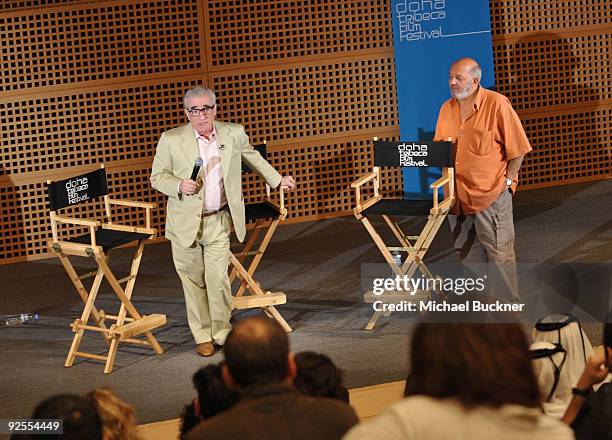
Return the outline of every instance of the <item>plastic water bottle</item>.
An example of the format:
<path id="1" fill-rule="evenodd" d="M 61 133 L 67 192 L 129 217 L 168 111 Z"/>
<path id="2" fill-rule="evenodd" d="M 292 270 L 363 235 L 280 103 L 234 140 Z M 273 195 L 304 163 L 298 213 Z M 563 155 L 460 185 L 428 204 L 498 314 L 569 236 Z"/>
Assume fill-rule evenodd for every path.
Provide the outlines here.
<path id="1" fill-rule="evenodd" d="M 22 313 L 24 314 L 13 315 L 9 315 L 5 317 L 4 322 L 5 326 L 16 326 L 29 323 L 30 322 L 39 320 L 39 315 L 36 313 Z"/>
<path id="2" fill-rule="evenodd" d="M 401 253 L 396 251 L 392 254 L 394 262 L 401 268 L 403 263 L 402 262 L 402 258 Z"/>

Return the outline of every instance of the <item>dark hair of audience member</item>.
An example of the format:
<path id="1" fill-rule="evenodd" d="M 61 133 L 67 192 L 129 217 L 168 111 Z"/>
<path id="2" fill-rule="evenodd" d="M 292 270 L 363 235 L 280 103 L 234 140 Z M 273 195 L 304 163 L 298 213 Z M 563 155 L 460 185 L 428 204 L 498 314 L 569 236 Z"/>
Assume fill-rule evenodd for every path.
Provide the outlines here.
<path id="1" fill-rule="evenodd" d="M 226 340 L 224 347 L 225 360 L 229 371 L 237 384 L 243 388 L 256 385 L 264 385 L 281 382 L 286 379 L 289 373 L 288 357 L 289 351 L 289 343 L 286 333 L 276 321 L 258 317 L 253 317 L 239 323 L 233 328 Z"/>
<path id="2" fill-rule="evenodd" d="M 63 434 L 61 437 L 68 440 L 102 440 L 102 424 L 101 419 L 94 404 L 84 397 L 78 395 L 66 394 L 61 394 L 49 398 L 41 402 L 35 409 L 32 415 L 32 419 L 59 419 L 63 420 Z M 33 439 L 45 439 L 49 435 L 36 434 L 29 437 Z"/>
<path id="3" fill-rule="evenodd" d="M 224 411 L 234 406 L 238 401 L 240 397 L 240 393 L 227 387 L 223 381 L 222 376 L 222 369 L 223 363 L 216 365 L 210 365 L 197 370 L 193 377 L 193 383 L 198 395 L 200 411 L 200 417 L 204 420 L 208 419 L 219 413 Z"/>
<path id="4" fill-rule="evenodd" d="M 526 336 L 519 324 L 445 323 L 421 323 L 416 326 L 411 345 L 411 370 L 407 378 L 405 396 L 423 395 L 435 398 L 455 398 L 467 408 L 478 406 L 499 407 L 505 404 L 514 404 L 529 407 L 541 407 L 539 389 L 532 369 Z"/>
<path id="5" fill-rule="evenodd" d="M 295 354 L 294 358 L 297 366 L 297 375 L 294 381 L 294 385 L 298 390 L 304 394 L 316 397 L 327 397 L 349 402 L 349 395 L 347 390 L 342 381 L 342 371 L 336 367 L 330 358 L 322 354 L 307 351 Z"/>
<path id="6" fill-rule="evenodd" d="M 189 404 L 184 407 L 180 418 L 179 435 L 179 439 L 185 439 L 189 431 L 200 423 L 202 420 L 197 413 L 195 402 L 195 400 Z"/>
<path id="7" fill-rule="evenodd" d="M 181 439 L 192 428 L 197 425 L 200 421 L 208 419 L 218 414 L 231 408 L 239 401 L 240 397 L 239 391 L 228 388 L 223 381 L 222 376 L 222 367 L 224 363 L 222 362 L 217 365 L 209 365 L 197 370 L 192 379 L 193 383 L 198 395 L 198 406 L 195 401 L 185 407 L 181 419 Z"/>

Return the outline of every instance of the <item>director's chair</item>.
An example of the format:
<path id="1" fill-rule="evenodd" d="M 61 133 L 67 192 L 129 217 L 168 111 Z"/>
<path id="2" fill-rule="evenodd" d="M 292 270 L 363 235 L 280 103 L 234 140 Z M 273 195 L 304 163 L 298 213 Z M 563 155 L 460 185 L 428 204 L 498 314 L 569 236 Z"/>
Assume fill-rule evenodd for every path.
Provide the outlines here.
<path id="1" fill-rule="evenodd" d="M 395 275 L 402 277 L 407 276 L 409 280 L 418 269 L 426 278 L 435 278 L 423 261 L 425 255 L 454 201 L 454 175 L 453 146 L 452 142 L 396 142 L 380 141 L 374 138 L 374 170 L 364 175 L 352 183 L 351 187 L 355 190 L 356 204 L 353 210 L 355 217 L 362 222 Z M 413 200 L 384 198 L 381 192 L 381 167 L 443 167 L 442 176 L 430 185 L 433 190 L 432 199 Z M 406 235 L 394 220 L 393 216 L 427 216 L 427 222 L 419 235 Z M 368 217 L 381 216 L 399 242 L 400 246 L 388 246 L 374 227 Z M 375 311 L 365 329 L 371 330 L 381 315 L 389 316 L 390 312 Z M 367 199 L 362 196 L 362 187 L 369 182 L 373 183 L 373 196 Z M 392 252 L 406 252 L 407 256 L 401 267 L 395 262 Z M 364 295 L 365 302 L 374 302 L 374 297 L 370 292 Z M 439 202 L 439 190 L 442 187 L 446 187 L 444 199 Z M 380 299 L 384 301 L 385 292 Z"/>
<path id="2" fill-rule="evenodd" d="M 48 241 L 48 249 L 58 257 L 85 305 L 80 318 L 75 320 L 71 327 L 75 334 L 65 363 L 65 367 L 72 367 L 76 356 L 105 361 L 104 373 L 111 373 L 120 342 L 149 346 L 157 354 L 162 354 L 163 350 L 150 331 L 166 323 L 166 316 L 161 314 L 141 315 L 131 301 L 132 293 L 140 263 L 145 242 L 156 236 L 157 232 L 151 225 L 151 211 L 157 204 L 128 200 L 121 200 L 110 197 L 103 164 L 95 171 L 58 181 L 47 181 L 52 239 Z M 134 242 L 138 244 L 132 259 L 129 276 L 118 280 L 108 265 L 111 249 Z M 106 278 L 121 303 L 118 313 L 113 316 L 95 307 L 96 297 L 103 278 Z M 114 223 L 110 208 L 115 205 L 131 208 L 144 209 L 145 227 Z M 94 200 L 103 197 L 106 222 L 95 219 L 88 219 L 58 214 L 58 210 L 79 205 L 93 211 L 98 205 Z M 101 355 L 79 351 L 79 347 L 85 330 L 101 333 L 109 349 L 106 355 Z M 79 276 L 68 258 L 69 255 L 93 258 L 98 266 L 96 271 Z M 70 231 L 62 230 L 62 236 L 66 236 L 77 228 L 89 228 L 87 233 L 66 238 L 60 238 L 60 224 L 73 225 Z M 81 280 L 94 276 L 91 288 L 88 292 Z M 137 335 L 144 335 L 145 339 L 136 339 Z M 107 326 L 107 320 L 114 322 Z M 93 317 L 93 324 L 88 321 Z"/>
<path id="3" fill-rule="evenodd" d="M 230 253 L 230 284 L 238 278 L 240 283 L 233 297 L 232 309 L 262 308 L 267 315 L 277 321 L 287 333 L 293 330 L 274 306 L 286 303 L 286 294 L 282 292 L 263 291 L 260 285 L 253 276 L 272 238 L 279 223 L 287 217 L 287 210 L 284 203 L 284 192 L 281 186 L 279 190 L 279 204 L 271 199 L 271 189 L 267 183 L 265 189 L 265 197 L 259 202 L 245 204 L 245 217 L 247 223 L 255 223 L 248 232 L 245 243 L 240 251 Z M 265 140 L 263 144 L 254 146 L 264 159 L 268 156 Z M 246 164 L 242 174 L 254 174 Z M 263 238 L 258 243 L 258 239 L 264 230 Z M 248 269 L 244 267 L 249 259 Z M 251 295 L 244 295 L 248 291 Z"/>

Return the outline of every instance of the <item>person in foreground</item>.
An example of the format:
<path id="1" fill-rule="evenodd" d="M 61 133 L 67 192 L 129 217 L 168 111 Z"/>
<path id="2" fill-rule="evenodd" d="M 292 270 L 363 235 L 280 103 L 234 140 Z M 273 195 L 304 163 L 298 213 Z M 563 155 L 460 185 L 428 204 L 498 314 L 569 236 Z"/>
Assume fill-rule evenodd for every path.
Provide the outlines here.
<path id="1" fill-rule="evenodd" d="M 437 121 L 434 139 L 440 141 L 452 139 L 455 147 L 455 178 L 456 200 L 448 217 L 460 259 L 465 263 L 491 265 L 497 282 L 493 294 L 503 299 L 517 301 L 519 297 L 514 246 L 515 236 L 513 218 L 512 195 L 516 189 L 519 171 L 524 157 L 532 149 L 518 116 L 505 96 L 482 87 L 480 83 L 482 72 L 480 65 L 472 58 L 462 58 L 452 63 L 449 73 L 449 84 L 451 98 L 442 105 Z"/>
<path id="2" fill-rule="evenodd" d="M 338 439 L 358 421 L 353 409 L 347 404 L 336 399 L 311 397 L 300 394 L 292 385 L 296 375 L 296 366 L 286 333 L 274 320 L 256 317 L 240 321 L 231 331 L 227 338 L 224 349 L 226 363 L 223 368 L 223 380 L 229 386 L 242 391 L 242 398 L 236 406 L 200 424 L 191 430 L 186 438 L 190 440 L 205 439 L 250 440 L 271 438 L 292 440 L 309 439 L 325 440 Z"/>
<path id="3" fill-rule="evenodd" d="M 95 406 L 102 421 L 103 435 L 104 440 L 138 440 L 141 438 L 138 432 L 138 426 L 136 420 L 134 407 L 120 399 L 110 388 L 97 388 L 87 393 L 85 397 L 91 401 Z"/>
<path id="4" fill-rule="evenodd" d="M 608 383 L 604 384 L 594 393 L 593 386 L 605 380 L 612 367 L 612 310 L 607 316 L 604 326 L 604 347 L 598 347 L 588 361 L 583 373 L 572 391 L 573 397 L 562 419 L 566 423 L 571 425 L 578 440 L 587 440 L 612 439 L 612 384 Z"/>
<path id="5" fill-rule="evenodd" d="M 573 438 L 573 433 L 560 421 L 543 414 L 538 387 L 532 371 L 526 338 L 519 324 L 421 323 L 416 326 L 411 345 L 411 364 L 405 391 L 405 399 L 391 406 L 378 416 L 353 428 L 344 438 L 348 440 L 373 439 L 421 439 L 486 440 L 545 439 L 565 440 Z"/>
<path id="6" fill-rule="evenodd" d="M 219 364 L 209 365 L 201 368 L 194 374 L 192 380 L 197 392 L 197 398 L 185 407 L 181 416 L 180 433 L 180 438 L 184 439 L 190 430 L 203 420 L 207 420 L 224 411 L 234 406 L 239 400 L 240 396 L 238 391 L 228 388 L 223 381 L 222 376 L 222 368 L 223 362 Z"/>
<path id="7" fill-rule="evenodd" d="M 349 393 L 343 382 L 343 373 L 333 362 L 329 357 L 323 354 L 307 351 L 295 354 L 294 356 L 297 368 L 297 375 L 293 384 L 303 394 L 315 397 L 325 397 L 339 399 L 349 404 Z"/>
<path id="8" fill-rule="evenodd" d="M 63 422 L 63 434 L 59 437 L 69 440 L 103 440 L 103 432 L 102 421 L 94 404 L 84 397 L 78 395 L 68 394 L 59 394 L 46 399 L 39 404 L 35 409 L 31 417 L 33 419 L 61 419 Z M 28 437 L 14 435 L 14 438 L 49 439 L 49 433 L 45 434 L 34 434 Z"/>
<path id="9" fill-rule="evenodd" d="M 158 143 L 150 177 L 152 187 L 168 196 L 165 236 L 171 241 L 174 265 L 183 285 L 189 326 L 197 345 L 197 353 L 203 356 L 213 356 L 216 346 L 222 346 L 230 330 L 231 294 L 228 273 L 230 235 L 232 223 L 239 242 L 245 238 L 245 210 L 242 192 L 241 170 L 243 161 L 273 188 L 281 186 L 288 191 L 294 190 L 295 182 L 291 176 L 282 176 L 251 146 L 243 127 L 238 124 L 216 121 L 217 108 L 216 97 L 212 90 L 202 87 L 196 87 L 186 92 L 184 99 L 184 111 L 189 123 L 163 133 Z M 201 161 L 199 172 L 195 160 Z"/>

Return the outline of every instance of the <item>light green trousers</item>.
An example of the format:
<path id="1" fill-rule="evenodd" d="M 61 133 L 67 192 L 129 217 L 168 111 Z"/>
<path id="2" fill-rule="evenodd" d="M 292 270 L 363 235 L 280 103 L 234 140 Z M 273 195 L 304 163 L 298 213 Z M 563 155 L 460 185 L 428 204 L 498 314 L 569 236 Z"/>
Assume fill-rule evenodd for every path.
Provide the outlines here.
<path id="1" fill-rule="evenodd" d="M 196 344 L 212 341 L 222 346 L 231 328 L 230 322 L 232 297 L 228 275 L 228 269 L 231 227 L 231 217 L 228 211 L 224 210 L 218 214 L 202 218 L 198 235 L 195 242 L 187 249 L 172 242 L 172 253 L 175 266 L 183 287 L 187 312 L 188 323 Z"/>

